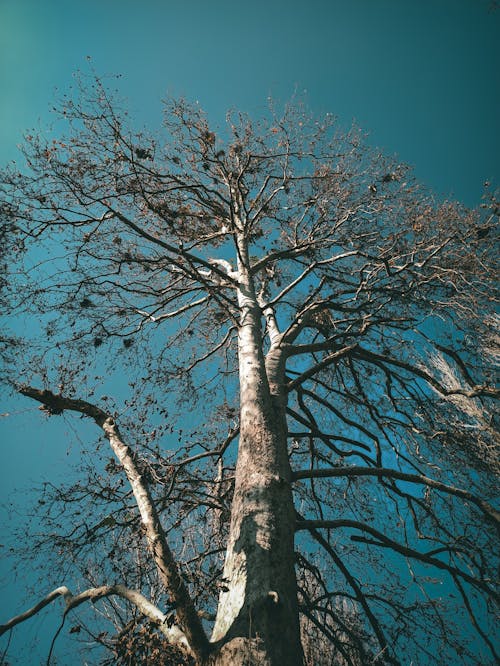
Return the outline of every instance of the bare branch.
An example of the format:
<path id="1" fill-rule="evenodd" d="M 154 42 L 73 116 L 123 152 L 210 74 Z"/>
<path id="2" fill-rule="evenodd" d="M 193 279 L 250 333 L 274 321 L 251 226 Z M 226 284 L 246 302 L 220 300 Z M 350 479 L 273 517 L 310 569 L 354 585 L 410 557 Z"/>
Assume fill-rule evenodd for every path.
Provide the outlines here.
<path id="1" fill-rule="evenodd" d="M 330 544 L 316 528 L 310 525 L 307 528 L 314 540 L 318 542 L 321 546 L 329 555 L 346 580 L 348 584 L 354 592 L 356 599 L 365 611 L 367 619 L 375 634 L 382 651 L 388 650 L 388 643 L 382 627 L 371 608 L 367 598 L 358 582 L 335 551 Z M 399 666 L 400 661 L 388 655 L 389 662 Z M 297 524 L 307 522 L 297 512 Z"/>
<path id="2" fill-rule="evenodd" d="M 393 478 L 411 483 L 423 485 L 434 488 L 442 492 L 460 497 L 469 501 L 477 505 L 489 520 L 498 527 L 500 526 L 500 513 L 486 501 L 478 497 L 469 491 L 447 485 L 423 475 L 403 473 L 389 468 L 373 468 L 350 466 L 352 467 L 338 467 L 327 469 L 312 469 L 296 471 L 292 473 L 292 480 L 298 480 L 310 478 L 324 478 L 345 477 L 368 476 Z"/>
<path id="3" fill-rule="evenodd" d="M 145 531 L 149 549 L 157 567 L 161 579 L 175 604 L 180 624 L 186 635 L 193 654 L 201 658 L 208 652 L 208 640 L 205 633 L 188 591 L 183 581 L 173 555 L 170 549 L 154 503 L 145 480 L 137 466 L 134 455 L 129 446 L 124 443 L 113 418 L 102 410 L 85 401 L 72 399 L 57 395 L 47 390 L 41 390 L 26 386 L 19 389 L 21 393 L 38 401 L 52 414 L 61 413 L 65 410 L 76 411 L 94 419 L 103 430 L 115 454 L 122 465 L 133 491 Z"/>
<path id="4" fill-rule="evenodd" d="M 66 601 L 71 600 L 73 596 L 67 587 L 61 586 L 52 591 L 30 609 L 19 615 L 12 618 L 4 624 L 0 625 L 0 635 L 3 635 L 7 631 L 17 625 L 32 617 L 57 598 L 62 596 Z"/>
<path id="5" fill-rule="evenodd" d="M 431 375 L 423 369 L 404 361 L 372 352 L 367 349 L 357 345 L 354 355 L 369 362 L 392 365 L 406 370 L 414 375 L 423 379 L 443 396 L 461 395 L 470 398 L 483 396 L 493 398 L 500 398 L 500 389 L 486 385 L 474 386 L 469 390 L 460 388 L 454 389 L 448 389 L 444 386 Z"/>
<path id="6" fill-rule="evenodd" d="M 169 642 L 192 654 L 191 648 L 185 635 L 177 625 L 167 622 L 167 616 L 139 592 L 119 584 L 90 588 L 74 596 L 66 586 L 59 587 L 49 593 L 34 606 L 23 613 L 12 618 L 0 627 L 0 636 L 17 625 L 36 615 L 39 611 L 59 597 L 63 598 L 65 602 L 64 618 L 72 610 L 83 603 L 89 601 L 93 603 L 100 599 L 112 596 L 118 596 L 132 603 L 142 614 L 156 625 Z"/>
<path id="7" fill-rule="evenodd" d="M 348 355 L 357 347 L 357 343 L 348 345 L 341 349 L 327 355 L 324 359 L 305 371 L 295 379 L 289 382 L 286 387 L 287 392 L 290 392 L 307 380 L 325 368 L 337 362 L 342 358 Z"/>
<path id="8" fill-rule="evenodd" d="M 437 568 L 448 572 L 453 576 L 458 576 L 462 578 L 473 586 L 484 591 L 494 599 L 499 599 L 500 597 L 485 581 L 474 577 L 466 572 L 446 563 L 427 553 L 422 553 L 412 548 L 397 542 L 371 526 L 359 521 L 344 519 L 336 520 L 298 520 L 296 526 L 297 531 L 303 530 L 349 528 L 356 529 L 369 534 L 375 537 L 378 541 L 370 541 L 369 543 L 383 547 L 387 547 L 403 555 L 431 565 Z M 363 540 L 353 535 L 352 535 L 351 540 Z"/>

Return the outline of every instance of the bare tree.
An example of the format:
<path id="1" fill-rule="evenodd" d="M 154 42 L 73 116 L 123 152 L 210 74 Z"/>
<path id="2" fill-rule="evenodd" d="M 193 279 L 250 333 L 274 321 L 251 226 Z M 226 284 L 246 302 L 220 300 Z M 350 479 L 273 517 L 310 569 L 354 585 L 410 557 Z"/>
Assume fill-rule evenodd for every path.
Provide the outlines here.
<path id="1" fill-rule="evenodd" d="M 114 663 L 134 663 L 259 664 L 482 663 L 496 658 L 493 617 L 499 515 L 492 505 L 499 462 L 493 403 L 499 397 L 491 374 L 498 202 L 490 192 L 482 210 L 436 199 L 415 181 L 408 168 L 366 146 L 358 129 L 342 132 L 332 116 L 317 121 L 298 101 L 279 111 L 272 107 L 261 122 L 233 112 L 220 132 L 212 128 L 198 105 L 166 100 L 163 131 L 157 137 L 129 129 L 127 115 L 97 79 L 58 106 L 55 136 L 27 135 L 24 150 L 27 169 L 6 168 L 2 175 L 3 244 L 12 262 L 4 299 L 19 316 L 36 317 L 42 330 L 24 340 L 7 338 L 12 360 L 8 379 L 21 394 L 39 402 L 46 415 L 73 414 L 93 421 L 102 435 L 90 455 L 82 454 L 81 479 L 63 485 L 43 484 L 40 502 L 45 528 L 24 547 L 58 558 L 58 573 L 77 569 L 83 586 L 75 593 L 59 585 L 31 609 L 1 626 L 2 634 L 60 596 L 66 601 L 64 617 L 89 600 L 114 631 L 94 631 L 90 625 L 73 627 L 115 652 Z M 92 396 L 115 389 L 117 398 Z"/>

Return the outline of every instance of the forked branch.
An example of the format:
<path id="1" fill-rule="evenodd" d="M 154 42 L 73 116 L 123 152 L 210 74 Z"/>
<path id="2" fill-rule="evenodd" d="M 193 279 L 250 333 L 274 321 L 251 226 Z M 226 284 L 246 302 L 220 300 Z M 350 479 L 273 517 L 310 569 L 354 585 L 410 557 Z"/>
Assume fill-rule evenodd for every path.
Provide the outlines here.
<path id="1" fill-rule="evenodd" d="M 111 596 L 118 596 L 132 603 L 144 616 L 154 623 L 170 643 L 192 654 L 190 646 L 184 633 L 177 625 L 169 623 L 166 615 L 139 592 L 119 584 L 90 588 L 74 596 L 66 586 L 58 587 L 49 593 L 34 606 L 23 613 L 12 618 L 0 627 L 0 636 L 17 625 L 36 615 L 39 611 L 59 597 L 63 598 L 65 602 L 65 608 L 63 618 L 72 610 L 86 601 L 94 602 L 100 599 Z"/>
<path id="2" fill-rule="evenodd" d="M 343 528 L 358 530 L 375 538 L 371 540 L 355 535 L 351 535 L 351 540 L 364 542 L 384 548 L 388 548 L 407 557 L 433 566 L 448 573 L 453 577 L 459 577 L 477 589 L 483 590 L 493 599 L 500 600 L 500 596 L 487 581 L 477 578 L 464 571 L 433 556 L 432 552 L 424 553 L 394 540 L 378 530 L 367 524 L 359 521 L 347 519 L 340 519 L 336 520 L 298 520 L 296 524 L 296 530 L 336 529 Z"/>
<path id="3" fill-rule="evenodd" d="M 59 414 L 66 410 L 75 411 L 92 418 L 103 430 L 114 453 L 122 465 L 131 487 L 139 510 L 149 549 L 158 571 L 161 580 L 175 605 L 178 619 L 193 655 L 201 662 L 208 651 L 208 640 L 187 588 L 184 583 L 177 564 L 171 551 L 157 511 L 145 479 L 141 474 L 132 450 L 123 440 L 113 417 L 94 405 L 82 400 L 67 398 L 47 390 L 42 390 L 27 386 L 23 386 L 19 389 L 22 394 L 40 402 L 50 414 Z"/>

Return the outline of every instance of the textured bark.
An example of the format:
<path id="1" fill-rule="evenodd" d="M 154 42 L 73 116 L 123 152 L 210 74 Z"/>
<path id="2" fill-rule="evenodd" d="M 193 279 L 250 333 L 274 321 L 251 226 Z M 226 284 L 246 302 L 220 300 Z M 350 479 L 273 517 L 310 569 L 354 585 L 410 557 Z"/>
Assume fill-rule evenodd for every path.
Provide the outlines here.
<path id="1" fill-rule="evenodd" d="M 212 654 L 205 666 L 271 666 L 276 662 L 271 661 L 268 652 L 261 640 L 254 638 L 237 637 L 222 645 L 217 651 Z M 284 665 L 288 662 L 280 662 Z"/>
<path id="2" fill-rule="evenodd" d="M 223 665 L 264 664 L 271 666 L 302 664 L 294 559 L 294 514 L 291 485 L 291 475 L 286 446 L 282 353 L 277 346 L 268 356 L 268 369 L 262 350 L 261 327 L 261 312 L 250 281 L 241 270 L 239 301 L 241 315 L 239 337 L 240 411 L 240 438 L 230 530 L 223 579 L 225 590 L 221 593 L 212 640 L 221 642 L 222 648 L 212 656 L 211 664 Z"/>

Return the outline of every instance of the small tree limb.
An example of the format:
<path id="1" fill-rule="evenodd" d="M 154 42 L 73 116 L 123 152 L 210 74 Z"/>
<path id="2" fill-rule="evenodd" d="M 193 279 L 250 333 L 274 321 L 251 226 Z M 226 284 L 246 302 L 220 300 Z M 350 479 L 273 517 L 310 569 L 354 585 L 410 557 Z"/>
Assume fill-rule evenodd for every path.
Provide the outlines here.
<path id="1" fill-rule="evenodd" d="M 286 386 L 286 391 L 290 392 L 300 385 L 315 374 L 349 354 L 358 347 L 357 343 L 354 343 L 331 353 L 327 355 L 324 359 L 308 369 L 295 379 L 289 382 Z"/>
<path id="2" fill-rule="evenodd" d="M 12 618 L 0 627 L 0 636 L 17 625 L 36 615 L 39 611 L 59 597 L 64 599 L 66 606 L 64 612 L 64 617 L 72 610 L 86 601 L 94 602 L 103 598 L 115 595 L 127 600 L 134 605 L 144 616 L 157 625 L 170 644 L 175 645 L 192 654 L 191 648 L 183 631 L 174 624 L 170 626 L 164 613 L 139 592 L 119 584 L 90 588 L 74 596 L 66 586 L 58 587 L 49 593 L 34 606 L 23 613 Z"/>
<path id="3" fill-rule="evenodd" d="M 442 483 L 423 475 L 415 474 L 410 474 L 387 468 L 372 468 L 357 466 L 339 467 L 320 469 L 310 469 L 297 471 L 292 473 L 292 480 L 298 480 L 312 478 L 321 478 L 367 476 L 384 477 L 396 479 L 411 483 L 427 486 L 443 492 L 449 494 L 465 499 L 476 505 L 486 516 L 486 517 L 498 527 L 500 526 L 500 513 L 490 504 L 469 491 Z"/>
<path id="4" fill-rule="evenodd" d="M 391 549 L 405 556 L 425 563 L 447 572 L 454 576 L 458 576 L 469 583 L 477 589 L 481 589 L 494 599 L 499 599 L 500 595 L 484 581 L 474 577 L 466 572 L 455 567 L 440 560 L 428 553 L 423 553 L 400 543 L 390 538 L 378 530 L 362 522 L 348 519 L 339 519 L 337 520 L 298 520 L 296 524 L 296 530 L 334 529 L 341 528 L 355 529 L 369 534 L 374 537 L 376 541 L 370 539 L 369 543 L 382 547 Z M 355 541 L 361 541 L 364 539 L 353 535 L 351 539 Z"/>
<path id="5" fill-rule="evenodd" d="M 365 361 L 383 365 L 387 364 L 401 368 L 423 379 L 439 393 L 444 396 L 461 395 L 468 398 L 483 397 L 500 398 L 500 390 L 493 386 L 481 385 L 475 385 L 469 390 L 460 388 L 454 389 L 449 389 L 442 385 L 437 379 L 421 368 L 404 361 L 387 356 L 378 354 L 358 345 L 353 352 L 353 355 Z"/>

